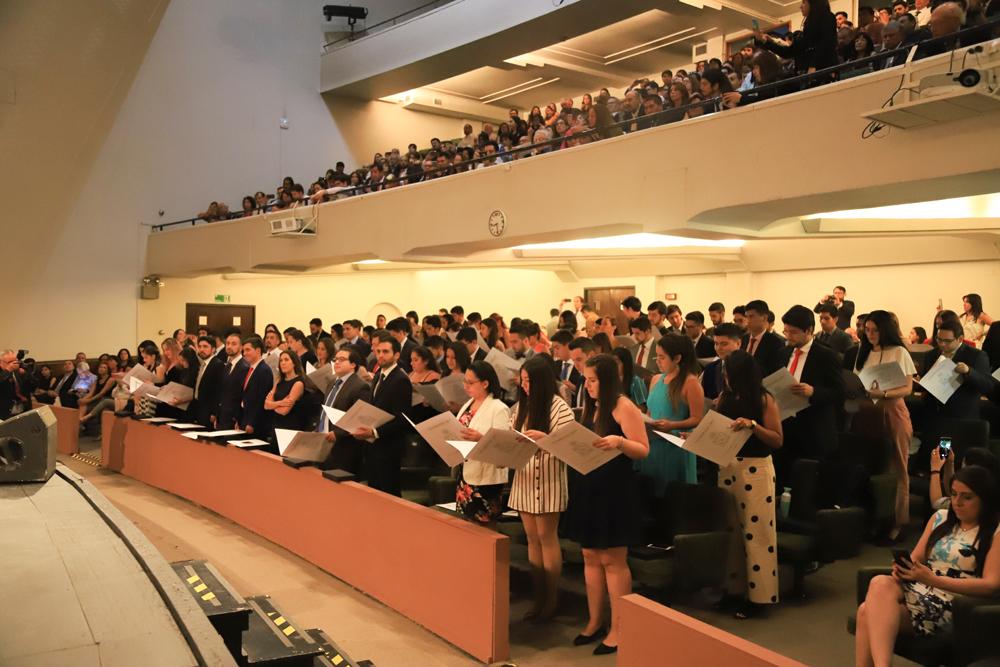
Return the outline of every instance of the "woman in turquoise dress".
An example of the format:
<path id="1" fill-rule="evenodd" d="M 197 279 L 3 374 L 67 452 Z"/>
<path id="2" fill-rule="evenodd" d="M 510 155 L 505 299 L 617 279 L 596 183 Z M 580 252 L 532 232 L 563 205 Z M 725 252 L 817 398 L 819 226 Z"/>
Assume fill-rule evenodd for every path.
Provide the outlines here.
<path id="1" fill-rule="evenodd" d="M 694 429 L 701 421 L 704 411 L 704 393 L 698 378 L 698 366 L 692 341 L 685 335 L 667 334 L 657 341 L 656 363 L 661 373 L 653 377 L 646 405 L 652 421 L 651 429 L 678 435 L 682 432 Z M 650 432 L 650 452 L 647 458 L 636 461 L 636 470 L 654 479 L 654 492 L 657 497 L 663 497 L 668 482 L 677 481 L 695 484 L 697 480 L 695 455 L 679 448 Z"/>

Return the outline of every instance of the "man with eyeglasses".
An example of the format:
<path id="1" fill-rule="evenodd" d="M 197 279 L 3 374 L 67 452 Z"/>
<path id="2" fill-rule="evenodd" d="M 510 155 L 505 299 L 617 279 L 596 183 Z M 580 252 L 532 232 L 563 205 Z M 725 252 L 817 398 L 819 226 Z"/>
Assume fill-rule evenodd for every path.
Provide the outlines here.
<path id="1" fill-rule="evenodd" d="M 324 404 L 338 410 L 347 412 L 359 399 L 371 403 L 372 397 L 372 387 L 357 375 L 357 370 L 365 364 L 358 350 L 350 346 L 345 346 L 336 352 L 333 362 L 334 381 L 324 399 Z M 323 465 L 323 469 L 340 469 L 359 474 L 362 466 L 365 444 L 357 440 L 348 432 L 331 425 L 325 411 L 322 411 L 316 431 L 327 434 L 326 440 L 335 443 L 327 460 Z"/>
<path id="2" fill-rule="evenodd" d="M 924 395 L 924 405 L 928 418 L 979 419 L 981 398 L 991 390 L 992 379 L 987 354 L 962 342 L 963 328 L 961 322 L 956 319 L 946 319 L 938 329 L 935 341 L 935 348 L 926 354 L 922 375 L 926 374 L 942 356 L 957 364 L 954 370 L 962 384 L 944 404 L 926 391 Z M 927 425 L 934 427 L 933 423 Z"/>

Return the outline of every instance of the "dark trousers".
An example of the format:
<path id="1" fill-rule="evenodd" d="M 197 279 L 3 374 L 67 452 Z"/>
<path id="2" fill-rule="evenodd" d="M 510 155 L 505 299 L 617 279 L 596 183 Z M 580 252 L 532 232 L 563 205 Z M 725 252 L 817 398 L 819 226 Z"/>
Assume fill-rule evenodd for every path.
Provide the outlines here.
<path id="1" fill-rule="evenodd" d="M 364 467 L 369 487 L 401 498 L 401 477 L 402 443 L 382 440 L 380 439 L 374 443 L 366 446 L 364 457 Z"/>

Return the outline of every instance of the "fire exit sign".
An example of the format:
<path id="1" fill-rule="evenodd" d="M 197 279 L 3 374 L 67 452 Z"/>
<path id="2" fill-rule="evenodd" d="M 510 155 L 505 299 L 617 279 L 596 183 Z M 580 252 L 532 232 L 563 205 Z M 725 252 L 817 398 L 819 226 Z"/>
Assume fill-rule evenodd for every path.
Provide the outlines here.
<path id="1" fill-rule="evenodd" d="M 229 303 L 231 300 L 230 295 L 224 294 L 214 294 L 214 302 L 221 303 Z"/>
<path id="2" fill-rule="evenodd" d="M 669 293 L 665 293 L 665 300 L 670 301 L 676 301 L 677 299 L 677 293 L 671 292 L 667 292 Z"/>

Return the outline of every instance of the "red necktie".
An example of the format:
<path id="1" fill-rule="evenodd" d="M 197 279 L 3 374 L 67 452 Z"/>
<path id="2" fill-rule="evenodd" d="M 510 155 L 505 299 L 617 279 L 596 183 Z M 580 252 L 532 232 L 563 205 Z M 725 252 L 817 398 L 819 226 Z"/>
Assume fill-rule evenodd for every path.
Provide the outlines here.
<path id="1" fill-rule="evenodd" d="M 796 371 L 799 360 L 802 353 L 801 348 L 795 348 L 792 361 L 789 371 L 794 377 Z"/>
<path id="2" fill-rule="evenodd" d="M 643 365 L 643 361 L 645 345 L 640 343 L 639 351 L 637 356 L 636 365 L 641 367 Z"/>
<path id="3" fill-rule="evenodd" d="M 243 391 L 245 391 L 248 385 L 254 369 L 252 367 L 248 370 L 243 386 Z"/>
<path id="4" fill-rule="evenodd" d="M 751 337 L 748 347 L 748 353 L 753 356 L 760 338 Z"/>

